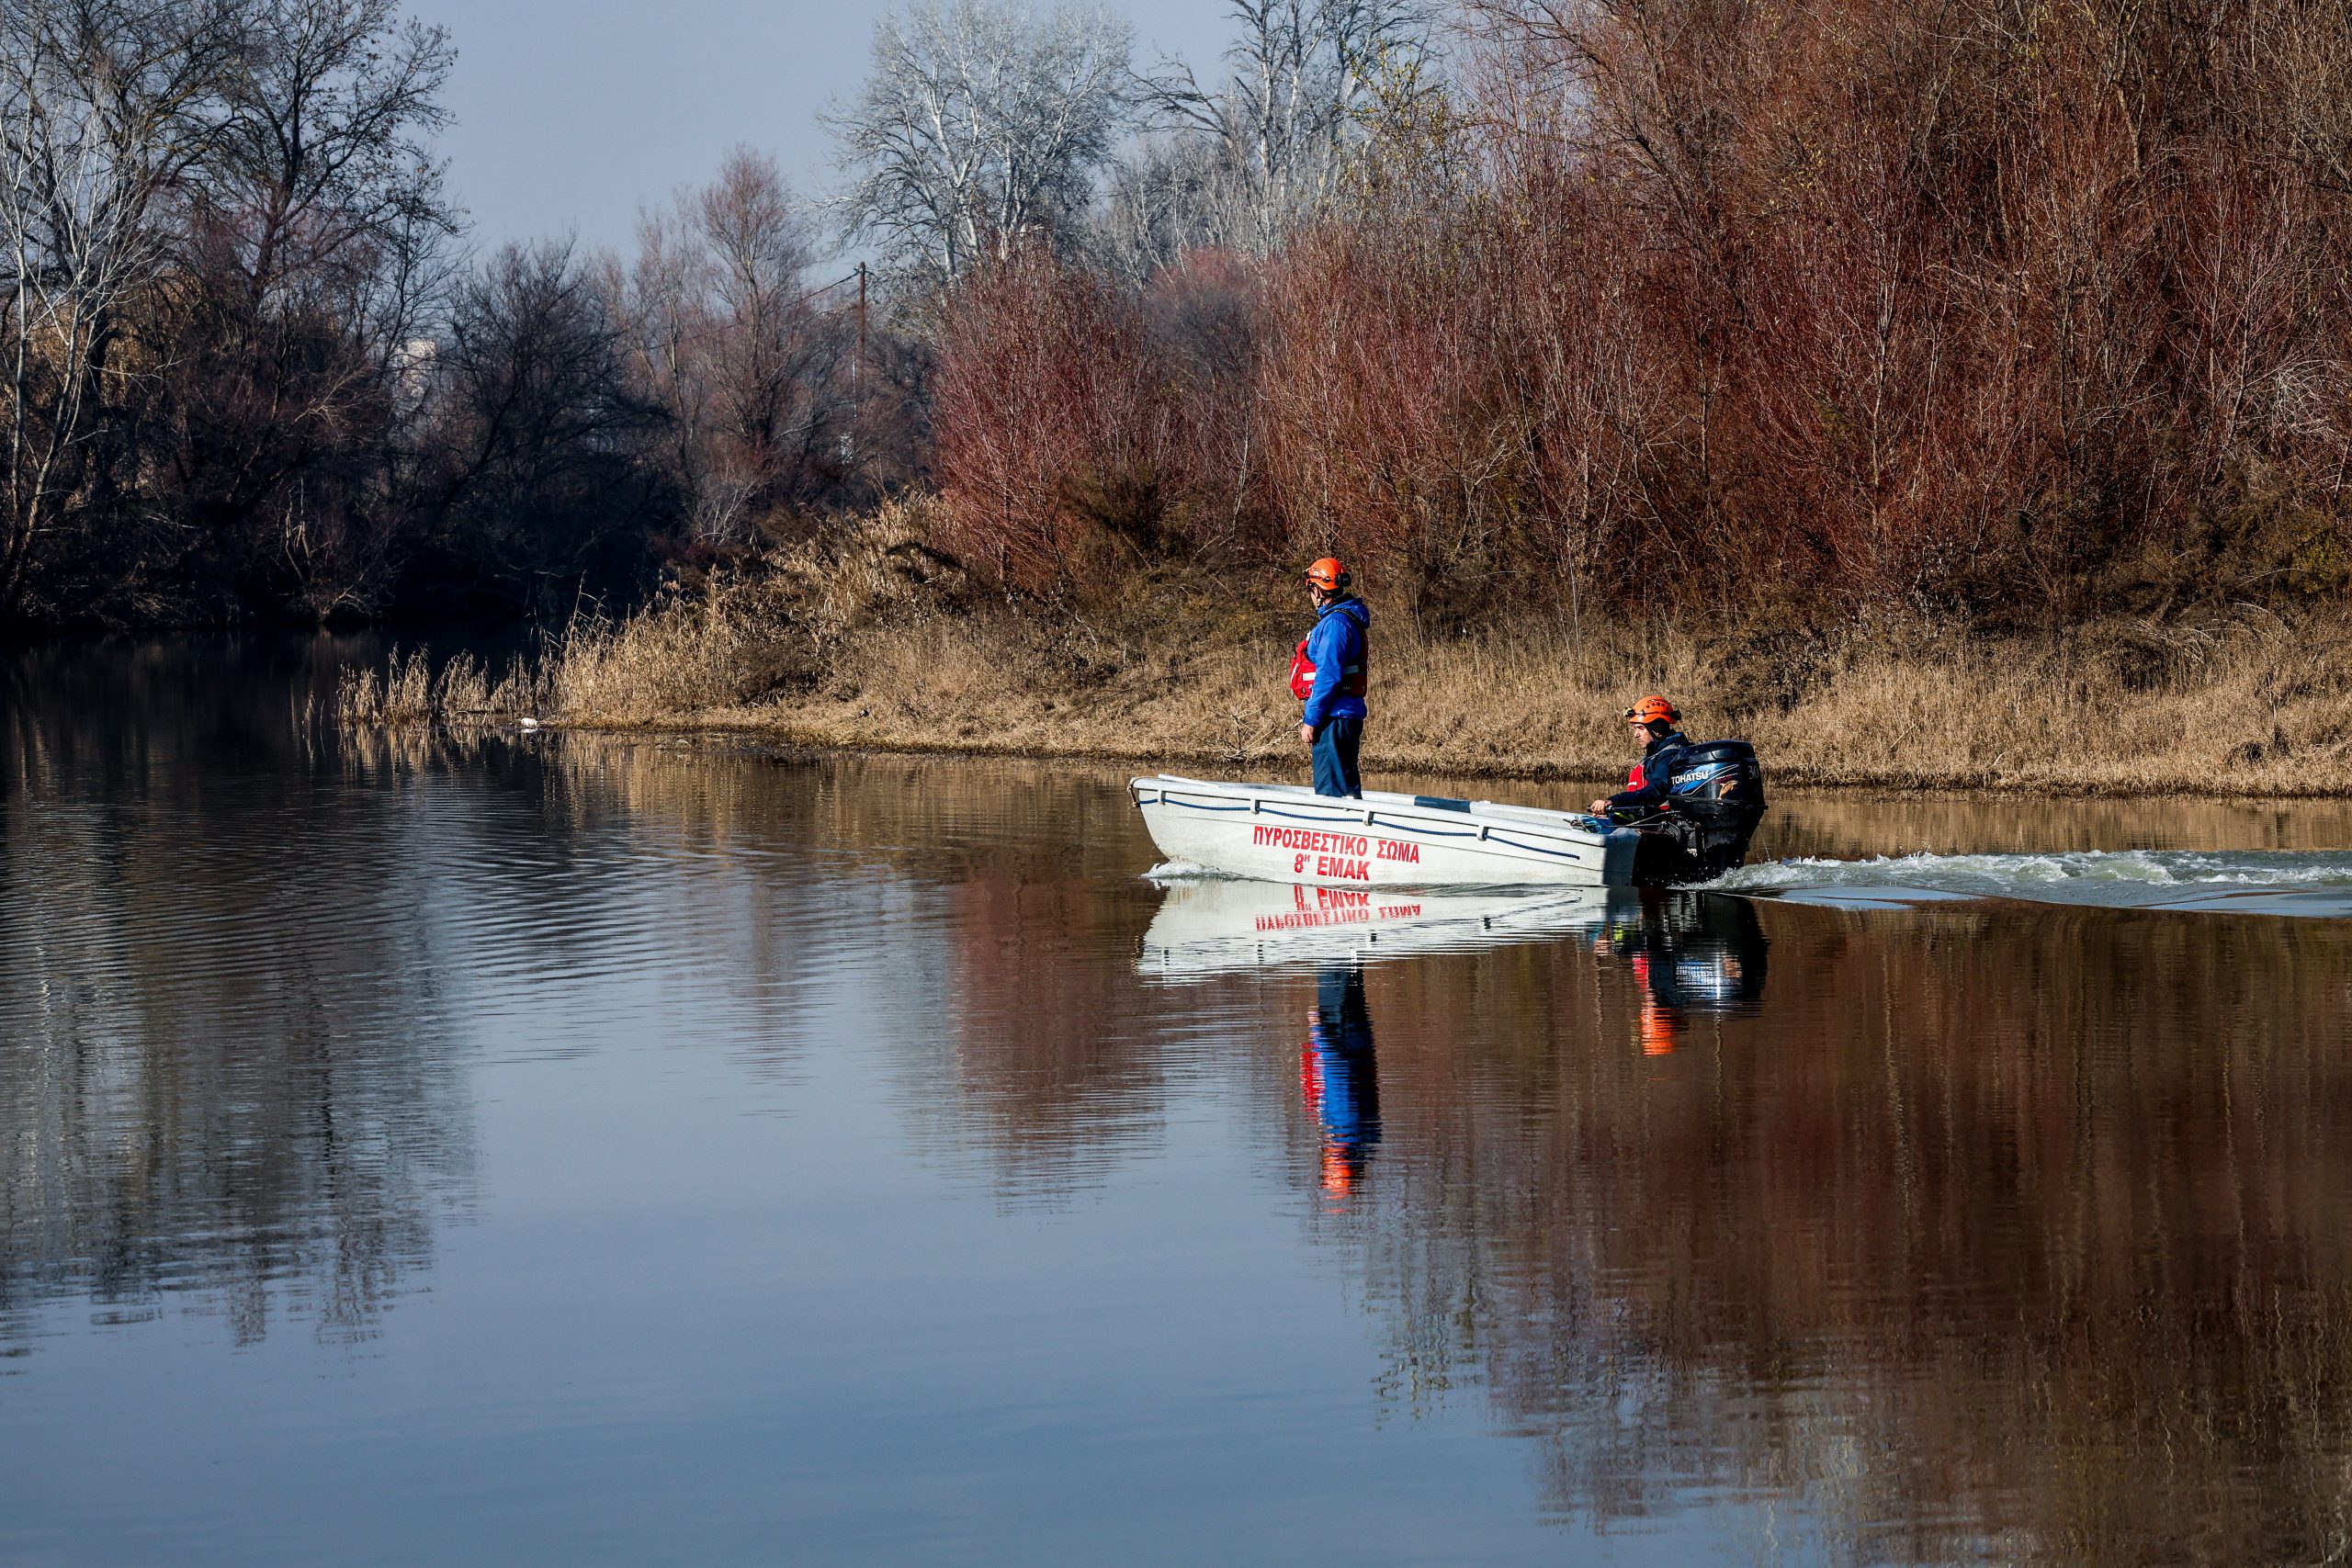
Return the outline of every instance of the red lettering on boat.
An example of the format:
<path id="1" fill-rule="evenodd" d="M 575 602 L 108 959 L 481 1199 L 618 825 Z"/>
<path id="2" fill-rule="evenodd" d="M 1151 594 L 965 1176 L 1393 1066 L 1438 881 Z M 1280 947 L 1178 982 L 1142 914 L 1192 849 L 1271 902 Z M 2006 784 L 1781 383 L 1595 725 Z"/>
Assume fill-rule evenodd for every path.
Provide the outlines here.
<path id="1" fill-rule="evenodd" d="M 1310 929 L 1342 924 L 1363 923 L 1373 919 L 1369 908 L 1343 908 L 1322 912 L 1307 911 L 1290 914 L 1257 916 L 1253 927 L 1260 931 Z"/>
<path id="2" fill-rule="evenodd" d="M 1371 840 L 1363 837 L 1256 824 L 1251 827 L 1252 845 L 1276 847 L 1313 853 L 1332 853 L 1358 858 L 1366 857 Z"/>

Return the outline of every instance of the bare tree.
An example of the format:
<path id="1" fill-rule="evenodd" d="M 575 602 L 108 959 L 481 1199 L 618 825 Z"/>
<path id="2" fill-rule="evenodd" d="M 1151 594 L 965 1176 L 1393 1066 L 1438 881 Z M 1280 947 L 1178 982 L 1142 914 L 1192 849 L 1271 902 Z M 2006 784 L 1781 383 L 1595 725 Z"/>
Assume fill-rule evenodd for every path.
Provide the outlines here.
<path id="1" fill-rule="evenodd" d="M 953 281 L 982 256 L 1004 257 L 1023 238 L 1042 231 L 1065 243 L 1092 193 L 1095 175 L 1129 118 L 1134 100 L 1129 28 L 1099 7 L 1061 6 L 1043 16 L 991 0 L 944 0 L 886 17 L 876 30 L 873 73 L 856 105 L 823 117 L 842 141 L 842 161 L 854 181 L 842 201 L 850 233 L 879 245 L 889 270 L 938 288 Z"/>
<path id="2" fill-rule="evenodd" d="M 36 543 L 55 527 L 82 484 L 100 421 L 101 382 L 127 301 L 153 280 L 168 253 L 167 234 L 155 221 L 159 203 L 211 145 L 218 123 L 208 112 L 243 31 L 226 6 L 175 0 L 11 0 L 0 12 L 0 354 L 6 355 L 6 402 L 1 410 L 0 620 L 17 615 Z"/>
<path id="3" fill-rule="evenodd" d="M 427 140 L 448 118 L 437 99 L 454 56 L 442 31 L 400 18 L 394 0 L 244 0 L 244 43 L 221 88 L 223 117 L 216 143 L 187 196 L 188 220 L 171 333 L 198 350 L 185 357 L 171 444 L 182 513 L 290 586 L 295 598 L 314 613 L 366 608 L 386 565 L 380 549 L 388 508 L 366 505 L 398 450 L 395 385 L 437 301 L 444 244 L 458 229 Z M 383 438 L 355 446 L 347 432 L 375 430 Z M 375 513 L 375 526 L 359 524 L 358 510 Z"/>
<path id="4" fill-rule="evenodd" d="M 1244 186 L 1223 142 L 1189 127 L 1143 138 L 1110 169 L 1092 222 L 1094 246 L 1102 265 L 1132 282 L 1140 282 L 1196 247 L 1224 244 L 1230 234 L 1249 226 L 1240 220 L 1248 207 Z"/>
<path id="5" fill-rule="evenodd" d="M 642 523 L 658 511 L 646 492 L 662 479 L 633 459 L 659 416 L 628 386 L 624 336 L 598 284 L 568 241 L 502 247 L 458 288 L 447 343 L 434 367 L 439 496 L 446 529 L 439 547 L 453 571 L 475 578 L 477 592 L 548 607 L 561 606 L 584 581 L 616 581 L 642 564 Z"/>
<path id="6" fill-rule="evenodd" d="M 640 218 L 638 256 L 624 276 L 613 263 L 605 289 L 619 310 L 636 383 L 666 412 L 666 458 L 681 485 L 689 530 L 698 541 L 719 547 L 749 543 L 762 514 L 811 500 L 830 483 L 832 455 L 851 412 L 840 379 L 850 333 L 826 287 L 810 288 L 807 273 L 814 254 L 801 209 L 771 158 L 739 146 L 709 186 L 680 193 L 669 205 Z"/>
<path id="7" fill-rule="evenodd" d="M 692 211 L 709 258 L 712 297 L 718 329 L 710 343 L 709 363 L 733 492 L 760 508 L 807 496 L 810 478 L 842 417 L 832 375 L 840 359 L 843 335 L 806 287 L 811 251 L 801 216 L 772 158 L 739 147 L 695 200 Z M 749 516 L 740 508 L 731 515 L 711 519 L 714 538 L 740 533 Z"/>
<path id="8" fill-rule="evenodd" d="M 323 274 L 355 252 L 382 245 L 419 223 L 455 232 L 454 218 L 441 191 L 443 166 L 424 143 L 449 118 L 437 98 L 455 57 L 444 30 L 401 19 L 396 0 L 257 0 L 246 22 L 247 45 L 227 86 L 228 118 L 200 201 L 206 216 L 233 230 L 249 289 L 259 299 L 287 279 Z"/>
<path id="9" fill-rule="evenodd" d="M 1206 91 L 1188 65 L 1165 62 L 1144 87 L 1145 101 L 1176 134 L 1148 146 L 1143 156 L 1115 176 L 1105 217 L 1111 248 L 1129 271 L 1147 270 L 1197 244 L 1227 245 L 1265 254 L 1329 207 L 1350 153 L 1362 141 L 1361 112 L 1383 76 L 1418 82 L 1429 51 L 1430 8 L 1419 0 L 1233 0 L 1230 10 L 1239 34 L 1227 54 L 1230 71 L 1221 91 Z"/>

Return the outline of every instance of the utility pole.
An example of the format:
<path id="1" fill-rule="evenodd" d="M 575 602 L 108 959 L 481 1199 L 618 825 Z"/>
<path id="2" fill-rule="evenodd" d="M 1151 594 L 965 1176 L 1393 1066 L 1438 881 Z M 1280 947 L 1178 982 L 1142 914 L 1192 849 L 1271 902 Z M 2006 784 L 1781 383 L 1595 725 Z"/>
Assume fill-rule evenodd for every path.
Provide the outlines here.
<path id="1" fill-rule="evenodd" d="M 854 370 L 853 447 L 862 429 L 863 414 L 863 385 L 866 356 L 867 308 L 867 265 L 862 260 L 857 266 L 858 295 L 856 355 Z"/>

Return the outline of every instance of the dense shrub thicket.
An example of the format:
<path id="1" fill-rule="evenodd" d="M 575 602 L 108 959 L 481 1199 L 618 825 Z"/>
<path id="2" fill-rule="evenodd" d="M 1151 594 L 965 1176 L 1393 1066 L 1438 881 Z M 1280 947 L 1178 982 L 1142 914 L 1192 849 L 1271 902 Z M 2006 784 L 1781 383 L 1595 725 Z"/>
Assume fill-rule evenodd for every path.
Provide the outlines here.
<path id="1" fill-rule="evenodd" d="M 956 546 L 1024 589 L 1078 593 L 1159 554 L 1234 565 L 1346 551 L 1428 624 L 1460 624 L 1496 605 L 1777 617 L 1919 615 L 2051 625 L 2098 611 L 2167 613 L 2197 600 L 2335 596 L 2347 582 L 2345 479 L 2352 446 L 2352 12 L 2299 0 L 1739 4 L 1733 0 L 1478 0 L 1467 16 L 1452 93 L 1375 97 L 1339 210 L 1261 256 L 1199 253 L 1131 288 L 1037 245 L 967 275 L 950 308 L 937 383 L 937 472 Z"/>

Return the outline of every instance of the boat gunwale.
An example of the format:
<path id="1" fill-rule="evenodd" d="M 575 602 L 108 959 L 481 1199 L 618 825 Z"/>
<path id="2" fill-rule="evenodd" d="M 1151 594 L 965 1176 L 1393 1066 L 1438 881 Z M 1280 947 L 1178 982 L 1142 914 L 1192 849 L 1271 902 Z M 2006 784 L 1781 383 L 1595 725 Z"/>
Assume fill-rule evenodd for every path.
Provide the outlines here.
<path id="1" fill-rule="evenodd" d="M 1594 820 L 1576 814 L 1479 801 L 1443 806 L 1420 805 L 1422 798 L 1391 792 L 1369 792 L 1362 797 L 1324 796 L 1299 785 L 1209 781 L 1166 773 L 1131 778 L 1129 791 L 1142 807 L 1141 788 L 1152 787 L 1156 804 L 1191 806 L 1194 809 L 1240 811 L 1244 807 L 1192 806 L 1192 802 L 1170 800 L 1171 785 L 1181 794 L 1204 794 L 1214 798 L 1244 802 L 1250 815 L 1283 817 L 1337 827 L 1387 828 L 1393 831 L 1423 834 L 1441 840 L 1472 840 L 1555 856 L 1559 851 L 1497 837 L 1495 829 L 1507 829 L 1511 834 L 1553 839 L 1588 848 L 1603 847 L 1620 829 L 1586 825 Z M 1317 804 L 1314 816 L 1265 807 L 1258 802 L 1270 794 L 1291 805 Z M 1487 824 L 1473 831 L 1453 825 L 1465 819 Z"/>

